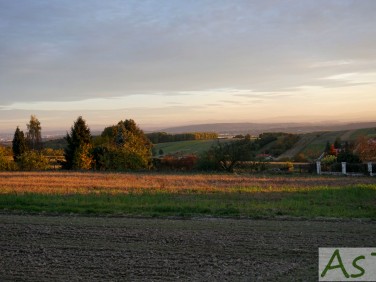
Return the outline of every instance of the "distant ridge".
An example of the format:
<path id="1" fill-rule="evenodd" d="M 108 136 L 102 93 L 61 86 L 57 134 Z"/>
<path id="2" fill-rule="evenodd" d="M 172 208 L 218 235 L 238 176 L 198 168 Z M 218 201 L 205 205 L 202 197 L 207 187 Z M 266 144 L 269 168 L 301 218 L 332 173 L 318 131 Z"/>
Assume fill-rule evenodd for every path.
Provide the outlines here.
<path id="1" fill-rule="evenodd" d="M 170 133 L 202 132 L 216 132 L 220 134 L 246 134 L 257 135 L 266 132 L 274 132 L 297 133 L 305 133 L 321 131 L 333 131 L 350 130 L 376 127 L 376 122 L 341 123 L 325 123 L 321 122 L 319 123 L 223 123 L 201 124 L 173 127 L 163 129 L 158 131 Z"/>

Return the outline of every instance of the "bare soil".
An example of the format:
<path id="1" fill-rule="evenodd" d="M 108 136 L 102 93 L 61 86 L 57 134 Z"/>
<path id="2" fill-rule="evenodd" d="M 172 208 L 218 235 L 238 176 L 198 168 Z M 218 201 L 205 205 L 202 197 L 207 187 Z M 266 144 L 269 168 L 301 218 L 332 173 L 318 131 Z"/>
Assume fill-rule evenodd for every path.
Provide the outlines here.
<path id="1" fill-rule="evenodd" d="M 20 215 L 7 214 L 0 214 L 0 281 L 196 281 L 318 281 L 318 247 L 370 247 L 376 245 L 376 222 L 366 221 L 274 220 L 224 219 L 213 218 L 179 219 L 130 218 L 69 216 Z"/>

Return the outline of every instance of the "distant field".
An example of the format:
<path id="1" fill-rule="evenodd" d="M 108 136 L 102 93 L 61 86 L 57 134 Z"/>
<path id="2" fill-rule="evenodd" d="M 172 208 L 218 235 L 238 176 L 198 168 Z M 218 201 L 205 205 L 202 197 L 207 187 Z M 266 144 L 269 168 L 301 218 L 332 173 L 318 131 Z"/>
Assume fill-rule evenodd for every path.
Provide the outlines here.
<path id="1" fill-rule="evenodd" d="M 162 149 L 164 154 L 172 154 L 176 153 L 189 154 L 199 154 L 210 149 L 212 145 L 217 144 L 218 140 L 190 140 L 192 141 L 187 141 L 171 142 L 155 144 L 155 148 L 158 155 L 159 150 Z M 225 140 L 220 140 L 220 142 L 229 142 L 233 140 L 223 139 Z"/>
<path id="2" fill-rule="evenodd" d="M 306 155 L 309 155 L 317 157 L 316 158 L 320 156 L 325 149 L 326 145 L 327 142 L 334 143 L 335 139 L 338 137 L 342 136 L 344 132 L 342 131 L 334 132 L 323 132 L 311 133 L 305 135 L 311 140 L 305 144 L 301 147 L 299 152 L 296 153 L 302 153 Z"/>
<path id="3" fill-rule="evenodd" d="M 364 129 L 360 129 L 352 131 L 351 130 L 351 135 L 349 136 L 349 140 L 355 140 L 359 137 L 361 136 L 372 137 L 376 137 L 376 129 L 374 128 L 368 128 Z"/>
<path id="4" fill-rule="evenodd" d="M 125 174 L 99 173 L 27 172 L 29 173 L 11 172 L 13 173 L 0 173 L 0 210 L 11 211 L 65 213 L 134 215 L 153 216 L 198 216 L 207 215 L 214 216 L 249 217 L 256 218 L 260 217 L 291 216 L 305 217 L 376 218 L 376 179 L 369 177 L 349 178 L 345 177 L 291 176 L 262 176 L 211 174 L 173 174 L 129 173 Z"/>

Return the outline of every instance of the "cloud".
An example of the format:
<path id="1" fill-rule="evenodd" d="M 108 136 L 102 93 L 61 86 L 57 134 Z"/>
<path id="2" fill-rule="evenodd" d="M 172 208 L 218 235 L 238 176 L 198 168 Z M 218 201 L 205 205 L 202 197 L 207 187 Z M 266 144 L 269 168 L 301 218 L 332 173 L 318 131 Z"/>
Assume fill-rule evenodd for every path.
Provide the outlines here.
<path id="1" fill-rule="evenodd" d="M 340 82 L 345 83 L 348 85 L 359 85 L 372 84 L 376 84 L 376 72 L 364 72 L 362 73 L 343 73 L 334 75 L 324 78 L 324 79 L 332 81 Z"/>
<path id="2" fill-rule="evenodd" d="M 303 85 L 319 86 L 325 88 L 361 86 L 375 81 L 373 76 L 338 79 L 339 75 L 350 73 L 364 74 L 374 72 L 376 65 L 376 20 L 374 16 L 376 1 L 324 0 L 280 1 L 212 0 L 190 1 L 150 0 L 141 1 L 103 0 L 82 1 L 66 0 L 56 1 L 35 0 L 31 1 L 0 1 L 0 109 L 53 110 L 63 107 L 67 109 L 84 111 L 103 110 L 137 107 L 144 103 L 150 109 L 179 104 L 198 108 L 200 104 L 217 106 L 219 100 L 243 103 L 270 103 L 274 101 L 288 101 L 292 98 L 307 95 L 298 89 Z"/>
<path id="3" fill-rule="evenodd" d="M 246 1 L 200 1 L 196 2 L 166 1 L 93 1 L 89 3 L 72 1 L 49 2 L 36 0 L 31 2 L 3 1 L 0 14 L 0 33 L 3 39 L 0 44 L 2 63 L 0 67 L 0 91 L 7 94 L 2 103 L 9 103 L 17 101 L 72 100 L 112 97 L 112 93 L 122 92 L 121 96 L 138 93 L 165 92 L 175 92 L 226 87 L 249 88 L 259 91 L 271 91 L 303 84 L 310 79 L 324 76 L 319 70 L 306 70 L 313 66 L 304 64 L 306 58 L 312 57 L 320 60 L 313 63 L 314 69 L 325 66 L 342 66 L 344 62 L 350 62 L 354 60 L 376 58 L 372 49 L 376 44 L 373 13 L 376 3 L 369 1 L 356 2 L 350 1 L 288 1 L 284 3 L 277 1 L 250 2 Z"/>

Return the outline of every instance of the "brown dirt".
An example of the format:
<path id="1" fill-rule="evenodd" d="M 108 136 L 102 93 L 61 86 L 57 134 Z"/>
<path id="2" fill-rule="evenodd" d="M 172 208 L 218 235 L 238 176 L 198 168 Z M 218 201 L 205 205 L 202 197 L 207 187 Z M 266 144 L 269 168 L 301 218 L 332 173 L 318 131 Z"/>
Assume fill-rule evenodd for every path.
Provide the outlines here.
<path id="1" fill-rule="evenodd" d="M 267 281 L 317 281 L 318 247 L 368 247 L 376 245 L 376 222 L 346 221 L 261 220 L 237 219 L 214 219 L 206 218 L 185 220 L 175 219 L 155 219 L 69 216 L 14 215 L 8 214 L 0 214 L 0 281 L 125 281 Z"/>

